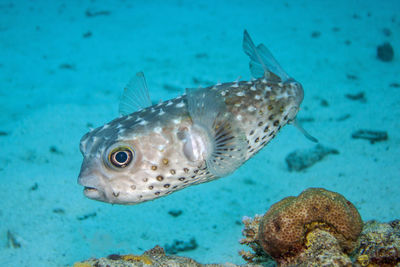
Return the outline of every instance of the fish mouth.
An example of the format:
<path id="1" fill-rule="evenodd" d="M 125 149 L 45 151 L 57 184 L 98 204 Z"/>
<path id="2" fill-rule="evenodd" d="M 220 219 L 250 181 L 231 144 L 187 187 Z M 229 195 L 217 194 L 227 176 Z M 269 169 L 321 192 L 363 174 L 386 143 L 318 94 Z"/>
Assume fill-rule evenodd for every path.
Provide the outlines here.
<path id="1" fill-rule="evenodd" d="M 83 190 L 84 195 L 89 198 L 91 199 L 98 200 L 103 200 L 104 198 L 104 192 L 103 192 L 98 189 L 93 187 L 85 186 Z"/>
<path id="2" fill-rule="evenodd" d="M 105 193 L 104 191 L 100 189 L 101 185 L 98 181 L 97 177 L 93 176 L 79 176 L 78 180 L 78 184 L 82 185 L 84 187 L 83 192 L 83 194 L 87 197 L 91 199 L 102 201 L 105 197 Z"/>

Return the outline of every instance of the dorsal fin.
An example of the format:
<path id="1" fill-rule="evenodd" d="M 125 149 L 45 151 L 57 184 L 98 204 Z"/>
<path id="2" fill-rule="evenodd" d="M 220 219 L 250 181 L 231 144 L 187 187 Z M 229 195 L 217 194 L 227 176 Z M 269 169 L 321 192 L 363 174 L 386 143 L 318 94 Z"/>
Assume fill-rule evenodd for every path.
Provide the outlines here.
<path id="1" fill-rule="evenodd" d="M 143 72 L 138 72 L 129 82 L 124 89 L 119 106 L 119 113 L 122 115 L 127 115 L 152 105 L 149 94 L 145 78 Z"/>
<path id="2" fill-rule="evenodd" d="M 186 89 L 188 106 L 188 110 L 194 125 L 201 128 L 207 132 L 211 142 L 210 147 L 205 159 L 208 171 L 216 177 L 222 177 L 231 173 L 244 163 L 247 144 L 245 134 L 239 125 L 235 124 L 235 121 L 231 113 L 226 110 L 226 105 L 217 92 L 204 89 Z"/>
<path id="3" fill-rule="evenodd" d="M 257 78 L 265 77 L 269 80 L 275 80 L 278 76 L 282 82 L 287 81 L 290 77 L 282 68 L 265 45 L 260 44 L 256 47 L 246 29 L 243 37 L 243 49 L 246 54 L 250 57 L 250 70 L 253 76 Z"/>

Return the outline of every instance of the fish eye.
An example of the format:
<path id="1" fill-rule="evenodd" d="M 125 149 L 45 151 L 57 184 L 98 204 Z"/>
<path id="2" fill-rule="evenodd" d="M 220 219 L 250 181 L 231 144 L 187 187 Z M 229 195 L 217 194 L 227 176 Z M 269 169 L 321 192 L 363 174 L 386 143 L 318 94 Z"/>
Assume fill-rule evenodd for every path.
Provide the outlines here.
<path id="1" fill-rule="evenodd" d="M 113 149 L 109 154 L 108 158 L 110 163 L 115 167 L 120 168 L 124 168 L 128 166 L 132 161 L 134 156 L 134 152 L 133 151 L 130 147 L 125 146 L 121 146 Z"/>

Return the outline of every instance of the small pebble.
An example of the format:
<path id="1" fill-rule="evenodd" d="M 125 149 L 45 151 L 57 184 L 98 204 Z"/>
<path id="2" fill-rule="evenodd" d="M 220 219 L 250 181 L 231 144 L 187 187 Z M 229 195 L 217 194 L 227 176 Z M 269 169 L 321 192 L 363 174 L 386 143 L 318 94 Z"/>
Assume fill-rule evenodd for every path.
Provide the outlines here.
<path id="1" fill-rule="evenodd" d="M 83 34 L 83 38 L 88 38 L 92 36 L 92 33 L 93 32 L 89 31 Z"/>
<path id="2" fill-rule="evenodd" d="M 65 214 L 65 210 L 61 208 L 55 208 L 51 211 L 53 211 L 53 213 L 60 214 Z"/>
<path id="3" fill-rule="evenodd" d="M 381 61 L 388 62 L 392 61 L 394 56 L 394 52 L 393 48 L 391 44 L 387 42 L 386 42 L 383 44 L 378 46 L 377 49 L 377 56 Z"/>
<path id="4" fill-rule="evenodd" d="M 392 83 L 388 86 L 395 88 L 400 88 L 400 83 L 395 82 L 393 83 Z"/>
<path id="5" fill-rule="evenodd" d="M 182 215 L 183 211 L 181 210 L 171 210 L 167 212 L 169 213 L 168 214 L 174 217 L 178 217 L 178 216 Z"/>
<path id="6" fill-rule="evenodd" d="M 313 31 L 311 35 L 312 38 L 317 38 L 321 36 L 321 32 L 317 31 Z"/>
<path id="7" fill-rule="evenodd" d="M 351 74 L 346 74 L 347 79 L 352 80 L 358 80 L 358 76 Z"/>
<path id="8" fill-rule="evenodd" d="M 289 171 L 301 171 L 313 165 L 317 162 L 321 160 L 326 156 L 330 154 L 339 154 L 339 151 L 335 149 L 322 146 L 319 144 L 314 147 L 310 149 L 306 150 L 297 150 L 292 152 L 286 156 L 285 160 L 287 164 Z"/>
<path id="9" fill-rule="evenodd" d="M 33 183 L 35 184 L 33 185 L 28 189 L 31 191 L 36 191 L 38 188 L 38 184 L 37 183 Z"/>
<path id="10" fill-rule="evenodd" d="M 386 131 L 382 131 L 368 130 L 363 129 L 357 131 L 352 134 L 352 138 L 355 139 L 362 139 L 369 140 L 371 144 L 374 144 L 376 142 L 385 141 L 388 139 L 388 135 Z"/>
<path id="11" fill-rule="evenodd" d="M 97 213 L 95 212 L 91 213 L 89 213 L 82 216 L 77 216 L 77 219 L 80 220 L 85 220 L 89 218 L 92 218 L 97 216 Z"/>
<path id="12" fill-rule="evenodd" d="M 392 33 L 390 29 L 388 28 L 383 28 L 382 31 L 384 35 L 388 37 L 392 35 Z"/>
<path id="13" fill-rule="evenodd" d="M 365 98 L 365 94 L 364 92 L 360 92 L 356 94 L 346 94 L 345 97 L 351 100 L 355 101 L 359 101 L 363 103 L 366 103 L 367 101 L 366 96 Z"/>

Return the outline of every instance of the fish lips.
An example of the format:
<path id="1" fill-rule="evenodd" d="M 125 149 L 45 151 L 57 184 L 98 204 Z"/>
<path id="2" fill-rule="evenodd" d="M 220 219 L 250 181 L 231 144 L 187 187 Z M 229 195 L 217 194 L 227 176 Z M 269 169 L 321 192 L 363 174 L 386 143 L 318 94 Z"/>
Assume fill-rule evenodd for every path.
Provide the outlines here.
<path id="1" fill-rule="evenodd" d="M 84 188 L 83 192 L 85 196 L 91 199 L 97 200 L 100 201 L 105 201 L 106 197 L 106 195 L 104 191 L 100 189 L 101 187 L 99 183 L 98 185 L 98 178 L 94 176 L 79 176 L 78 180 L 78 184 L 79 184 L 85 187 Z"/>

